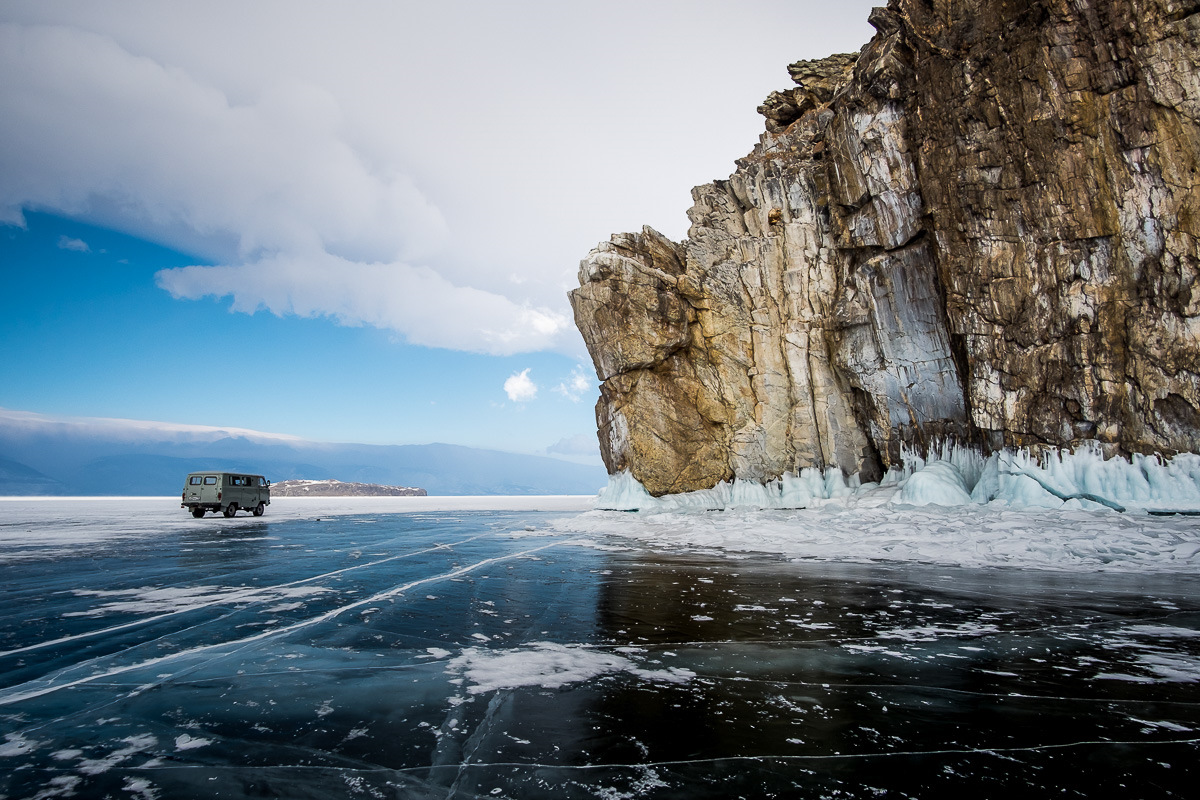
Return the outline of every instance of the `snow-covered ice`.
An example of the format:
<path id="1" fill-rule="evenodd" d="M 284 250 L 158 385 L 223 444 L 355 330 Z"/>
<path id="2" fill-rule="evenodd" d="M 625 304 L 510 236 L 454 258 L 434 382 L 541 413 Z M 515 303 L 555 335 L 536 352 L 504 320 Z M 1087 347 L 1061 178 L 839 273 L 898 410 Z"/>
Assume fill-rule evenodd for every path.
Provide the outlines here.
<path id="1" fill-rule="evenodd" d="M 963 507 L 828 504 L 817 508 L 794 510 L 737 510 L 704 513 L 672 512 L 645 514 L 593 511 L 563 522 L 563 530 L 639 544 L 711 552 L 776 554 L 790 558 L 830 561 L 932 563 L 966 567 L 1004 567 L 1077 572 L 1169 572 L 1200 575 L 1200 519 L 1193 517 L 1163 517 L 1077 510 L 1016 510 L 993 505 Z"/>
<path id="2" fill-rule="evenodd" d="M 1200 773 L 1200 542 L 1194 517 L 1160 517 L 1075 499 L 1040 508 L 1003 501 L 916 505 L 896 497 L 921 470 L 866 489 L 809 474 L 787 490 L 810 498 L 807 509 L 755 508 L 753 487 L 725 488 L 734 503 L 721 511 L 592 512 L 592 498 L 282 498 L 262 517 L 192 519 L 173 498 L 0 500 L 0 797 L 318 797 L 701 798 L 795 796 L 1097 795 L 1114 787 L 1155 787 L 1156 796 L 1189 796 Z M 926 474 L 972 494 L 987 479 L 988 465 L 946 458 Z M 1039 479 L 1112 499 L 1114 482 L 1079 484 L 1078 471 Z M 936 497 L 963 497 L 932 485 Z"/>
<path id="3" fill-rule="evenodd" d="M 969 567 L 1014 567 L 1066 571 L 1174 572 L 1200 575 L 1200 481 L 1200 457 L 1185 454 L 1168 461 L 1139 455 L 1132 461 L 1104 458 L 1094 449 L 1072 454 L 1049 453 L 1040 463 L 1025 453 L 1002 452 L 986 459 L 967 449 L 949 447 L 928 462 L 910 455 L 908 471 L 892 471 L 881 484 L 846 483 L 838 472 L 806 470 L 766 486 L 736 482 L 700 492 L 654 499 L 629 474 L 615 475 L 597 502 L 597 511 L 579 516 L 564 526 L 573 532 L 630 539 L 658 546 L 716 551 L 770 553 L 797 559 L 933 563 Z"/>

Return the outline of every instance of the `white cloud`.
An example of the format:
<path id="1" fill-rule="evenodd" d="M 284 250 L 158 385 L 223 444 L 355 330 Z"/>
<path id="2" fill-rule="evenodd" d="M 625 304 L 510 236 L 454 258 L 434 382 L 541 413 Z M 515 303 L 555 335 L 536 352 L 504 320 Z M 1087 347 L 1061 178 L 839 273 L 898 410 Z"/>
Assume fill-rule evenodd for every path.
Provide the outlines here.
<path id="1" fill-rule="evenodd" d="M 344 325 L 365 325 L 395 330 L 413 344 L 498 355 L 550 349 L 570 323 L 564 315 L 549 309 L 521 306 L 503 296 L 468 287 L 455 286 L 429 268 L 400 263 L 361 263 L 319 251 L 301 255 L 276 255 L 241 265 L 193 266 L 161 271 L 155 276 L 159 285 L 179 299 L 196 299 L 208 295 L 233 297 L 232 310 L 248 313 L 263 309 L 280 316 L 292 314 L 302 317 L 326 316 Z"/>
<path id="2" fill-rule="evenodd" d="M 555 391 L 574 402 L 579 402 L 587 394 L 594 391 L 597 383 L 586 371 L 583 367 L 577 365 L 567 380 L 554 387 Z"/>
<path id="3" fill-rule="evenodd" d="M 580 434 L 564 438 L 547 448 L 547 453 L 570 456 L 580 456 L 599 457 L 599 446 L 597 436 L 594 432 L 590 434 Z"/>
<path id="4" fill-rule="evenodd" d="M 57 244 L 58 248 L 70 251 L 85 253 L 90 252 L 90 248 L 87 243 L 80 239 L 68 237 L 64 235 L 59 237 L 59 240 Z"/>
<path id="5" fill-rule="evenodd" d="M 538 391 L 537 385 L 530 379 L 529 374 L 531 370 L 528 368 L 512 375 L 504 382 L 504 390 L 512 402 L 527 402 L 535 399 Z"/>
<path id="6" fill-rule="evenodd" d="M 141 441 L 147 438 L 176 441 L 211 441 L 226 437 L 239 437 L 258 441 L 301 442 L 300 437 L 233 427 L 219 427 L 128 419 L 47 415 L 4 408 L 0 407 L 0 430 L 12 435 L 26 435 L 102 436 L 116 440 Z"/>

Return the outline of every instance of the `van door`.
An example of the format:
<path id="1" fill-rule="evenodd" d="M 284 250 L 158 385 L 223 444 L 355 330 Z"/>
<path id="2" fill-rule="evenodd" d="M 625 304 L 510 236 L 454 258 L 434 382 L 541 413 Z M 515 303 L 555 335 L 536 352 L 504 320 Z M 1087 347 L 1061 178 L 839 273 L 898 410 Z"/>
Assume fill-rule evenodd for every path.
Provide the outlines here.
<path id="1" fill-rule="evenodd" d="M 213 504 L 218 503 L 218 497 L 223 489 L 223 484 L 221 480 L 221 476 L 216 474 L 203 475 L 203 483 L 201 495 L 202 502 Z"/>

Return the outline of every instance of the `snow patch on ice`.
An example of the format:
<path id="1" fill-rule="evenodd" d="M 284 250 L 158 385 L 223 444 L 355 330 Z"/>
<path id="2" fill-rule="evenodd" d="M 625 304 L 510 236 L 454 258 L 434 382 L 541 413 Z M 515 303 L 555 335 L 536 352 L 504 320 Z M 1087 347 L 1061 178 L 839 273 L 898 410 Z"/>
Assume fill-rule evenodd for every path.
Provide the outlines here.
<path id="1" fill-rule="evenodd" d="M 447 664 L 446 673 L 463 676 L 469 683 L 468 693 L 479 694 L 495 690 L 525 687 L 560 688 L 569 684 L 583 682 L 611 673 L 628 673 L 649 681 L 684 683 L 695 675 L 685 669 L 643 670 L 628 658 L 579 645 L 566 645 L 548 642 L 535 642 L 526 646 L 509 649 L 468 648 Z"/>
<path id="2" fill-rule="evenodd" d="M 129 598 L 105 603 L 85 611 L 67 612 L 64 617 L 96 617 L 112 613 L 142 613 L 157 614 L 183 611 L 212 605 L 270 601 L 318 595 L 333 592 L 330 588 L 309 586 L 249 588 L 203 585 L 178 587 L 140 587 L 123 590 L 73 590 L 73 594 L 80 597 L 113 598 Z M 299 603 L 279 605 L 266 610 L 273 612 L 298 607 Z"/>
<path id="3" fill-rule="evenodd" d="M 1132 572 L 1200 574 L 1200 531 L 1192 517 L 1167 517 L 1065 509 L 1012 509 L 1002 504 L 972 505 L 955 507 L 890 505 L 850 508 L 834 505 L 798 510 L 743 510 L 708 513 L 666 513 L 634 514 L 594 511 L 556 522 L 559 531 L 591 537 L 624 538 L 657 547 L 709 552 L 778 554 L 789 558 L 824 561 L 929 563 L 963 567 L 1005 567 L 1076 572 Z"/>
<path id="4" fill-rule="evenodd" d="M 937 641 L 947 637 L 975 637 L 999 632 L 999 627 L 989 624 L 963 623 L 958 625 L 946 626 L 932 625 L 890 630 L 878 633 L 877 637 L 881 639 L 898 639 L 911 642 Z"/>
<path id="5" fill-rule="evenodd" d="M 1167 625 L 1135 625 L 1124 628 L 1122 632 L 1128 634 L 1166 638 L 1195 638 L 1200 637 L 1200 630 L 1190 629 Z"/>
<path id="6" fill-rule="evenodd" d="M 50 779 L 47 786 L 34 796 L 34 800 L 47 800 L 58 797 L 71 797 L 76 796 L 76 789 L 83 779 L 78 776 L 70 775 L 59 775 Z"/>
<path id="7" fill-rule="evenodd" d="M 144 734 L 139 736 L 127 737 L 122 740 L 127 746 L 114 751 L 107 756 L 96 759 L 81 759 L 76 768 L 85 775 L 98 775 L 106 772 L 137 754 L 157 746 L 157 740 L 153 735 Z"/>
<path id="8" fill-rule="evenodd" d="M 144 778 L 126 777 L 122 788 L 132 797 L 141 800 L 158 800 L 160 795 L 156 787 L 148 780 Z"/>
<path id="9" fill-rule="evenodd" d="M 194 749 L 203 747 L 212 743 L 212 740 L 200 737 L 193 737 L 187 734 L 182 734 L 175 739 L 175 746 L 177 750 L 181 751 Z"/>
<path id="10" fill-rule="evenodd" d="M 1168 721 L 1150 721 L 1144 720 L 1134 717 L 1129 717 L 1130 721 L 1152 728 L 1160 728 L 1174 732 L 1181 733 L 1191 732 L 1194 729 L 1179 724 Z"/>
<path id="11" fill-rule="evenodd" d="M 1096 675 L 1096 679 L 1117 680 L 1138 683 L 1191 683 L 1200 682 L 1200 659 L 1184 654 L 1155 652 L 1138 653 L 1136 666 L 1148 674 L 1136 675 L 1121 673 L 1101 673 Z"/>
<path id="12" fill-rule="evenodd" d="M 0 744 L 0 757 L 14 757 L 28 754 L 38 747 L 41 743 L 37 741 L 24 738 L 20 733 L 9 733 L 5 735 L 5 741 Z"/>

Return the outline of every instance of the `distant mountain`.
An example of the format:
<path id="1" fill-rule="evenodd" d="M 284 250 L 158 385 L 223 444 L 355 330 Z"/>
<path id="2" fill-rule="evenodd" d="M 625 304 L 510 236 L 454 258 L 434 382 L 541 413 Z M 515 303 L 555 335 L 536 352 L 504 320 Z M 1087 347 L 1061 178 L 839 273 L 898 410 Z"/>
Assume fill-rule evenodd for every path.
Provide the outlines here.
<path id="1" fill-rule="evenodd" d="M 274 482 L 292 479 L 326 480 L 424 488 L 430 495 L 486 495 L 595 494 L 608 482 L 605 469 L 551 458 L 440 444 L 394 446 L 322 443 L 252 431 L 119 420 L 57 420 L 37 415 L 0 409 L 0 495 L 177 495 L 187 472 L 212 469 L 262 474 Z"/>
<path id="2" fill-rule="evenodd" d="M 26 465 L 0 457 L 0 494 L 23 495 L 64 495 L 70 493 L 66 485 Z"/>

